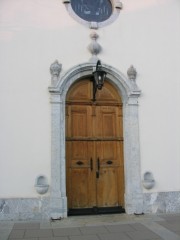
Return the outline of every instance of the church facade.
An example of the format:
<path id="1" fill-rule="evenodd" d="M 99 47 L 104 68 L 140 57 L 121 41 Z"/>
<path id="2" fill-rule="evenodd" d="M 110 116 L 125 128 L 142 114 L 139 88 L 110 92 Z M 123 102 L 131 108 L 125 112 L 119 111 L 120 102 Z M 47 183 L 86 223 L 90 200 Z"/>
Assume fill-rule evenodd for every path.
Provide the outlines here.
<path id="1" fill-rule="evenodd" d="M 180 98 L 179 64 L 180 60 L 180 2 L 176 0 L 121 1 L 115 0 L 85 1 L 75 0 L 39 0 L 35 1 L 29 0 L 2 0 L 0 4 L 0 77 L 1 81 L 0 98 L 0 147 L 0 219 L 57 219 L 73 214 L 92 214 L 122 212 L 127 214 L 160 213 L 180 213 L 180 110 L 179 106 Z"/>

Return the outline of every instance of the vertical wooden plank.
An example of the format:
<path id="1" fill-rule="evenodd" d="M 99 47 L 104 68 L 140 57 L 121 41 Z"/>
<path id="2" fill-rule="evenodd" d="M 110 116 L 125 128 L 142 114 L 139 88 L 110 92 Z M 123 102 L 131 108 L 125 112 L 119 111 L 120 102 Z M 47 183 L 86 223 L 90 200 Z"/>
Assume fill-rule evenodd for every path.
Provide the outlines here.
<path id="1" fill-rule="evenodd" d="M 116 138 L 122 136 L 120 122 L 121 120 L 119 116 L 120 115 L 120 111 L 118 106 L 97 106 L 97 113 L 98 119 L 97 117 L 98 124 L 96 124 L 98 133 L 101 137 L 106 138 L 112 138 L 111 142 L 106 140 L 99 142 L 97 142 L 96 146 L 97 158 L 99 158 L 100 164 L 100 168 L 99 177 L 97 180 L 97 203 L 99 207 L 106 207 L 119 206 L 123 203 L 124 195 L 124 184 L 123 151 L 122 142 L 116 140 Z"/>
<path id="2" fill-rule="evenodd" d="M 68 139 L 66 145 L 67 172 L 67 184 L 68 208 L 88 208 L 92 207 L 96 205 L 95 178 L 94 169 L 94 165 L 91 169 L 91 158 L 93 165 L 94 153 L 94 143 L 87 139 L 92 136 L 92 110 L 91 106 L 77 103 L 76 101 L 78 96 L 83 101 L 88 98 L 89 90 L 89 83 L 87 81 L 88 89 L 85 90 L 85 85 L 84 83 L 80 85 L 80 88 L 84 89 L 84 93 L 80 95 L 79 90 L 74 89 L 74 91 L 70 97 L 75 103 L 71 103 L 68 107 L 68 115 L 66 123 L 67 125 L 67 135 Z"/>
<path id="3" fill-rule="evenodd" d="M 119 166 L 117 158 L 117 155 L 116 142 L 112 141 L 105 141 L 103 142 L 97 142 L 97 153 L 99 160 L 100 164 L 99 177 L 97 180 L 97 203 L 99 207 L 110 207 L 117 206 L 119 205 L 118 186 L 118 174 Z"/>

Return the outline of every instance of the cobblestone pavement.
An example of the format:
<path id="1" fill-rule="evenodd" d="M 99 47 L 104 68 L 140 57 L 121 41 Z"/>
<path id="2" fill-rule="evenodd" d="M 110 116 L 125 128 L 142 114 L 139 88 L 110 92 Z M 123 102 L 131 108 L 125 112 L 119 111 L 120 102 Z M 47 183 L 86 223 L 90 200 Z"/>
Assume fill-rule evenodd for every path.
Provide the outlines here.
<path id="1" fill-rule="evenodd" d="M 53 222 L 47 221 L 0 221 L 0 240 L 180 240 L 180 214 L 172 214 L 152 215 L 148 214 L 136 216 L 135 215 L 119 214 L 112 215 L 81 216 L 70 217 Z"/>

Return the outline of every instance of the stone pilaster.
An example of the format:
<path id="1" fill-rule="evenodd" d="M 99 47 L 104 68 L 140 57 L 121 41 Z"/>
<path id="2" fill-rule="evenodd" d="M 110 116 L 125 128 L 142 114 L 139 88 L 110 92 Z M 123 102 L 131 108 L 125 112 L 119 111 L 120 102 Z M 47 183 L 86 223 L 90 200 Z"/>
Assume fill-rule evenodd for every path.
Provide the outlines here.
<path id="1" fill-rule="evenodd" d="M 64 121 L 63 106 L 59 93 L 52 93 L 51 96 L 51 114 L 52 118 L 51 129 L 51 187 L 50 206 L 51 210 L 50 210 L 52 218 L 56 218 L 63 217 L 67 216 L 67 206 L 65 192 L 65 168 L 64 170 L 65 162 L 65 149 L 64 138 L 61 137 L 64 136 Z"/>
<path id="2" fill-rule="evenodd" d="M 127 102 L 124 107 L 124 117 L 125 115 L 124 124 L 124 133 L 125 137 L 124 141 L 125 175 L 125 201 L 126 205 L 125 208 L 127 213 L 143 214 L 143 196 L 141 183 L 140 164 L 140 154 L 139 141 L 138 106 L 138 98 L 140 93 L 136 92 L 135 94 L 131 94 L 129 97 Z"/>

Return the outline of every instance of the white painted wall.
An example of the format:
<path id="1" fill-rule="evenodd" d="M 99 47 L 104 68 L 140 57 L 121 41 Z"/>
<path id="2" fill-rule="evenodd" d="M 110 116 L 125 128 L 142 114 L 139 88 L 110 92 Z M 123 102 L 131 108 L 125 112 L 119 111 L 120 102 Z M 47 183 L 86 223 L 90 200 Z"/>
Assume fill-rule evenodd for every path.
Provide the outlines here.
<path id="1" fill-rule="evenodd" d="M 49 66 L 57 58 L 63 65 L 63 72 L 79 63 L 87 62 L 91 56 L 87 49 L 91 40 L 89 36 L 92 31 L 76 22 L 71 18 L 60 0 L 0 0 L 0 7 L 0 143 L 0 198 L 11 197 L 37 197 L 34 186 L 36 176 L 40 174 L 46 175 L 50 182 L 50 157 L 51 129 L 50 108 L 48 88 L 50 84 Z M 99 37 L 98 41 L 104 50 L 99 55 L 101 61 L 115 67 L 125 74 L 132 63 L 138 71 L 137 82 L 142 92 L 139 104 L 141 154 L 141 175 L 146 171 L 151 171 L 156 181 L 156 187 L 151 191 L 180 191 L 180 132 L 179 128 L 180 118 L 180 110 L 179 106 L 180 98 L 180 70 L 179 66 L 180 60 L 180 0 L 126 0 L 118 20 L 110 25 L 97 30 Z"/>

